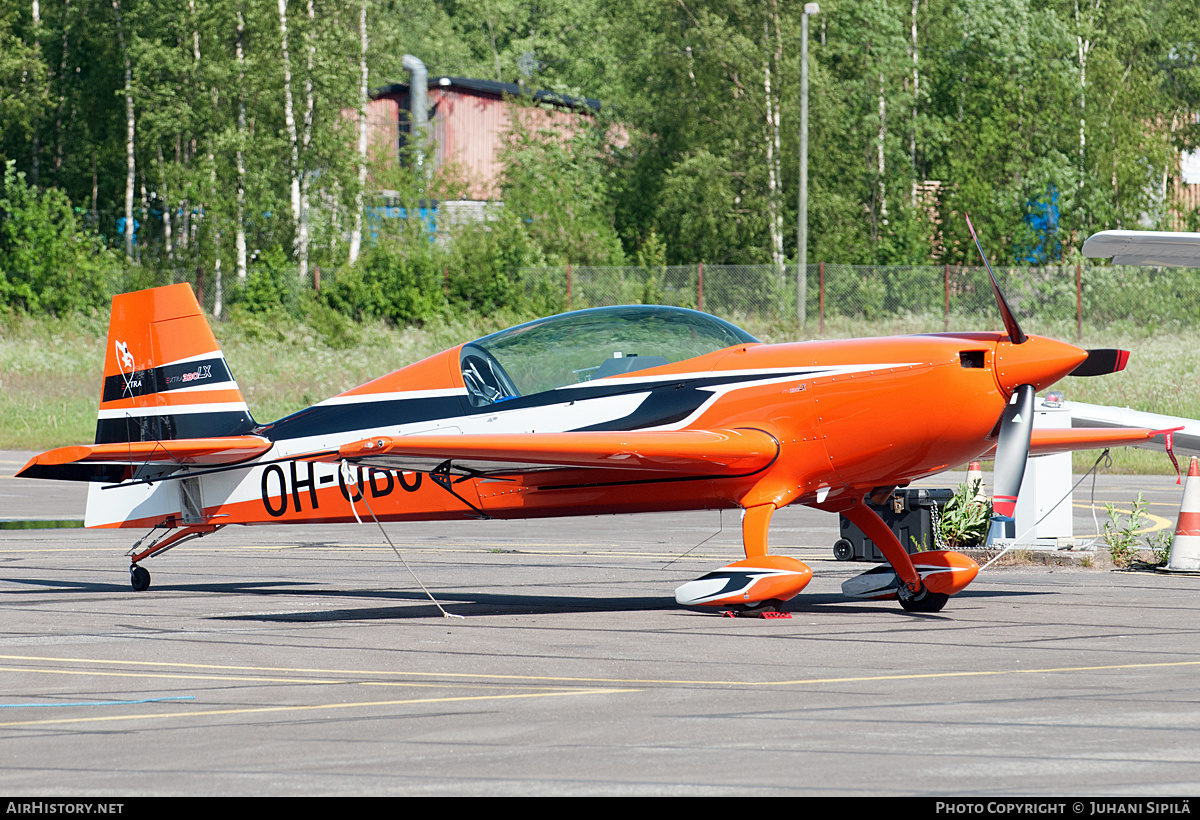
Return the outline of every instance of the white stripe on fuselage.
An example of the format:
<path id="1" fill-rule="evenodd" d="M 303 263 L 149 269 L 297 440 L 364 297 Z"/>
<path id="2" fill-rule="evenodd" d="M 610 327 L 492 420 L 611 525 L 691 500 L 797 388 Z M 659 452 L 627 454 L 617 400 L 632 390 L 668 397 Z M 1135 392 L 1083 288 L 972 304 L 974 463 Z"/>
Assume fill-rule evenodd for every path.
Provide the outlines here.
<path id="1" fill-rule="evenodd" d="M 178 405 L 160 405 L 115 409 L 102 409 L 98 411 L 97 419 L 118 419 L 128 417 L 134 417 L 226 412 L 245 412 L 249 409 L 244 401 L 242 402 L 219 402 L 200 404 Z"/>
<path id="2" fill-rule="evenodd" d="M 467 395 L 466 388 L 448 388 L 446 389 L 438 389 L 384 392 L 334 396 L 315 405 L 319 407 L 348 404 L 358 404 L 374 402 L 382 402 L 463 395 Z"/>

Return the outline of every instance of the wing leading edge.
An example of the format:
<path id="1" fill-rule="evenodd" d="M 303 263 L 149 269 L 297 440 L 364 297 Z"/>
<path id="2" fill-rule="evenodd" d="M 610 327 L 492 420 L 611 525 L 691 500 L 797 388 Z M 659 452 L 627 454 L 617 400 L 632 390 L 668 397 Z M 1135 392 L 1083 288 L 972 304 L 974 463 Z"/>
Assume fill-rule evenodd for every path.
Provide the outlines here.
<path id="1" fill-rule="evenodd" d="M 1055 454 L 1091 449 L 1126 446 L 1141 444 L 1168 431 L 1145 428 L 1069 428 L 1065 429 L 1033 429 L 1029 448 L 1031 456 Z"/>

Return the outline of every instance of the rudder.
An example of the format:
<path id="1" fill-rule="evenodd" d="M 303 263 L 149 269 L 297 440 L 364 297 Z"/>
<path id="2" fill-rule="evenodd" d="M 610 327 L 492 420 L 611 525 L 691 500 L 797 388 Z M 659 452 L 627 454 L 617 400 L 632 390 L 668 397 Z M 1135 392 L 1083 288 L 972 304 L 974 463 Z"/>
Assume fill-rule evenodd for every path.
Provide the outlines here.
<path id="1" fill-rule="evenodd" d="M 218 344 L 188 283 L 116 295 L 113 300 L 105 358 L 103 390 L 98 414 L 95 443 L 100 444 L 235 436 L 251 433 L 256 425 Z"/>

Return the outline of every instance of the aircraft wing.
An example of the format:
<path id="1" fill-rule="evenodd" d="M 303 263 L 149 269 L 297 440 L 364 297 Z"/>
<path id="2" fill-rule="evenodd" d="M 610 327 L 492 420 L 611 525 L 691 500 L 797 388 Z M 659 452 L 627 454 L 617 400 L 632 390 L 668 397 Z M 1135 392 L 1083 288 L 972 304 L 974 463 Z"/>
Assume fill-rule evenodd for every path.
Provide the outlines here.
<path id="1" fill-rule="evenodd" d="M 636 471 L 690 475 L 733 476 L 752 474 L 769 466 L 778 457 L 780 444 L 770 433 L 749 428 L 733 430 L 622 431 L 497 434 L 447 434 L 399 436 L 378 436 L 341 446 L 336 459 L 362 465 L 393 469 L 425 471 L 451 460 L 455 467 L 482 472 L 525 472 L 535 469 L 567 467 Z"/>
<path id="2" fill-rule="evenodd" d="M 1065 429 L 1033 429 L 1030 444 L 1030 455 L 1035 456 L 1071 452 L 1078 450 L 1096 449 L 1146 444 L 1156 436 L 1161 436 L 1165 431 L 1146 428 L 1122 428 L 1102 429 L 1069 428 Z"/>
<path id="3" fill-rule="evenodd" d="M 1188 455 L 1200 455 L 1200 421 L 1191 419 L 1110 406 L 1106 406 L 1070 401 L 1062 405 L 1070 412 L 1072 428 L 1113 429 L 1144 427 L 1158 428 L 1159 434 L 1148 440 L 1131 445 L 1147 449 L 1158 449 L 1164 446 L 1164 436 L 1161 431 L 1173 430 L 1173 449 Z"/>
<path id="4" fill-rule="evenodd" d="M 1050 455 L 1080 450 L 1097 449 L 1112 447 L 1149 445 L 1156 435 L 1160 437 L 1167 431 L 1160 429 L 1122 427 L 1107 429 L 1066 428 L 1036 428 L 1032 430 L 1029 452 L 1030 456 Z M 995 446 L 981 457 L 986 459 L 995 457 Z"/>
<path id="5" fill-rule="evenodd" d="M 34 456 L 16 476 L 62 480 L 119 482 L 133 477 L 141 470 L 149 469 L 156 472 L 171 472 L 185 465 L 208 466 L 235 464 L 258 456 L 270 449 L 273 443 L 264 437 L 251 435 L 225 437 L 80 445 L 57 448 Z"/>
<path id="6" fill-rule="evenodd" d="M 1095 233 L 1085 241 L 1082 251 L 1089 258 L 1112 258 L 1114 264 L 1200 267 L 1200 233 L 1143 231 L 1110 230 Z"/>

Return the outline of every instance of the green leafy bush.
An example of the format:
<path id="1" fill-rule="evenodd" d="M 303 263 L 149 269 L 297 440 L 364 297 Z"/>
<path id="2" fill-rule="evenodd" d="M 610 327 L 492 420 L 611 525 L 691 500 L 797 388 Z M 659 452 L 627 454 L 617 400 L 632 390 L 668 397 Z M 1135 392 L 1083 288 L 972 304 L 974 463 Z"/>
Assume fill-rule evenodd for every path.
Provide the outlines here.
<path id="1" fill-rule="evenodd" d="M 322 289 L 322 297 L 329 306 L 358 320 L 380 318 L 399 324 L 423 324 L 444 313 L 446 308 L 443 270 L 434 247 L 422 248 L 419 243 L 382 242 L 368 247 L 356 266 L 340 271 L 329 286 Z"/>
<path id="2" fill-rule="evenodd" d="M 229 298 L 230 307 L 240 312 L 259 315 L 268 314 L 294 313 L 298 303 L 308 289 L 302 289 L 296 274 L 296 269 L 281 248 L 277 247 L 259 255 L 248 271 L 245 281 L 240 287 L 234 288 Z"/>
<path id="3" fill-rule="evenodd" d="M 0 196 L 0 305 L 31 314 L 66 314 L 105 308 L 111 293 L 111 282 L 122 267 L 118 256 L 104 246 L 100 239 L 81 228 L 67 195 L 56 189 L 39 190 L 27 184 L 23 173 L 17 173 L 13 161 L 5 164 Z"/>

